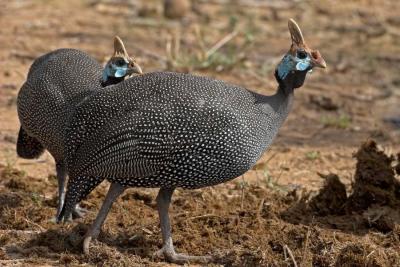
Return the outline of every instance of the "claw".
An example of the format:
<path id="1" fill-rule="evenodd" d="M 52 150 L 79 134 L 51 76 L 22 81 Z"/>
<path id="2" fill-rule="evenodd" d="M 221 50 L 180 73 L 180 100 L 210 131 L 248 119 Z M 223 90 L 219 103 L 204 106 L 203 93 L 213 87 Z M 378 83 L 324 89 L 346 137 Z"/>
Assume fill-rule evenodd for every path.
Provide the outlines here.
<path id="1" fill-rule="evenodd" d="M 72 218 L 75 219 L 84 218 L 88 211 L 88 210 L 79 206 L 79 204 L 77 204 L 72 212 Z"/>
<path id="2" fill-rule="evenodd" d="M 73 219 L 77 219 L 82 218 L 87 214 L 88 210 L 81 207 L 77 204 L 73 210 L 68 214 L 64 213 L 63 209 L 60 210 L 62 211 L 57 212 L 55 219 L 55 222 L 58 223 L 64 222 L 65 223 L 69 223 L 73 221 Z"/>
<path id="3" fill-rule="evenodd" d="M 91 239 L 92 241 L 92 236 L 87 236 L 84 238 L 83 245 L 83 251 L 85 255 L 88 255 L 89 254 L 89 250 Z"/>

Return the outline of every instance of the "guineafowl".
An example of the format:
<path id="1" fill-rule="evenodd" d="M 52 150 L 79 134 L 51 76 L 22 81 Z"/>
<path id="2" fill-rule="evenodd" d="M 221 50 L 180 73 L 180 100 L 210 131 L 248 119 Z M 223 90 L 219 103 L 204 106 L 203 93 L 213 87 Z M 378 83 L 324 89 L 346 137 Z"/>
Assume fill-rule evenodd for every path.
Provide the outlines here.
<path id="1" fill-rule="evenodd" d="M 44 55 L 35 60 L 31 67 L 26 81 L 19 92 L 17 103 L 19 117 L 21 124 L 18 137 L 16 149 L 18 155 L 23 158 L 29 159 L 38 158 L 46 148 L 55 159 L 58 182 L 58 191 L 59 195 L 58 214 L 63 204 L 65 183 L 67 173 L 64 163 L 64 124 L 72 107 L 86 96 L 93 90 L 101 88 L 106 85 L 116 83 L 124 79 L 124 77 L 133 73 L 142 73 L 140 66 L 133 59 L 129 57 L 119 37 L 115 37 L 114 44 L 114 54 L 107 64 L 104 70 L 96 60 L 87 54 L 78 50 L 70 49 L 60 49 Z M 78 217 L 82 215 L 78 207 L 74 211 L 74 215 Z M 113 64 L 120 61 L 124 62 L 120 64 Z"/>
<path id="2" fill-rule="evenodd" d="M 156 200 L 159 214 L 163 245 L 156 255 L 163 256 L 166 260 L 177 263 L 192 261 L 205 262 L 211 260 L 210 256 L 190 256 L 176 253 L 173 245 L 168 210 L 173 192 L 178 187 L 191 189 L 215 185 L 232 179 L 241 175 L 252 167 L 270 145 L 288 114 L 292 105 L 294 89 L 302 86 L 307 73 L 314 67 L 326 68 L 326 64 L 319 52 L 311 49 L 305 44 L 302 34 L 295 21 L 289 20 L 288 24 L 292 39 L 292 45 L 277 67 L 275 77 L 279 84 L 276 94 L 268 97 L 231 84 L 209 78 L 170 72 L 149 73 L 129 79 L 116 85 L 94 93 L 79 104 L 70 119 L 66 133 L 66 160 L 70 174 L 64 206 L 57 221 L 68 219 L 75 204 L 85 197 L 105 178 L 112 183 L 95 221 L 86 234 L 83 246 L 84 252 L 88 253 L 91 239 L 96 238 L 114 200 L 128 187 L 161 187 Z"/>

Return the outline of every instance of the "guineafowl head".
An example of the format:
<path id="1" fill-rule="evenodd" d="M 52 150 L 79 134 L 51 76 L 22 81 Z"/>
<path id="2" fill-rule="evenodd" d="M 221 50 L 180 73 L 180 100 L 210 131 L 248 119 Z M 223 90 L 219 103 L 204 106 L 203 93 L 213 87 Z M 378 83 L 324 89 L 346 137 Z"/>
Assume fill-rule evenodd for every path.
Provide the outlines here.
<path id="1" fill-rule="evenodd" d="M 121 39 L 117 36 L 115 36 L 114 41 L 114 54 L 107 63 L 103 71 L 103 84 L 110 80 L 114 80 L 116 79 L 121 81 L 127 76 L 131 75 L 135 73 L 142 74 L 141 68 L 135 60 L 134 58 L 129 57 L 127 52 Z"/>
<path id="2" fill-rule="evenodd" d="M 302 33 L 296 22 L 292 18 L 288 22 L 288 26 L 292 41 L 292 44 L 289 50 L 278 65 L 275 72 L 275 77 L 281 86 L 292 89 L 301 87 L 303 84 L 307 73 L 311 71 L 315 67 L 326 68 L 326 64 L 318 50 L 314 50 L 308 47 L 304 40 Z"/>

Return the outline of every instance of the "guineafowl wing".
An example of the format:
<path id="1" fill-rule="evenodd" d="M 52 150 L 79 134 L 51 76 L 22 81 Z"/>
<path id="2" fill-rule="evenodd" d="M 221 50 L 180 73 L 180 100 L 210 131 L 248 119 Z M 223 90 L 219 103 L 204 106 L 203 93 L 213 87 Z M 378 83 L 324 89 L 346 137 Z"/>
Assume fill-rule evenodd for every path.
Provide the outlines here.
<path id="1" fill-rule="evenodd" d="M 22 127 L 20 127 L 16 148 L 16 149 L 18 156 L 27 159 L 32 159 L 37 158 L 43 153 L 45 149 L 41 143 L 34 137 L 30 136 Z"/>
<path id="2" fill-rule="evenodd" d="M 83 175 L 98 176 L 117 179 L 133 179 L 142 180 L 142 178 L 156 175 L 168 161 L 170 145 L 170 137 L 168 131 L 168 120 L 164 119 L 155 121 L 153 112 L 140 109 L 129 111 L 112 118 L 105 124 L 99 128 L 78 148 L 74 154 L 73 160 L 69 160 L 71 172 L 77 175 Z"/>

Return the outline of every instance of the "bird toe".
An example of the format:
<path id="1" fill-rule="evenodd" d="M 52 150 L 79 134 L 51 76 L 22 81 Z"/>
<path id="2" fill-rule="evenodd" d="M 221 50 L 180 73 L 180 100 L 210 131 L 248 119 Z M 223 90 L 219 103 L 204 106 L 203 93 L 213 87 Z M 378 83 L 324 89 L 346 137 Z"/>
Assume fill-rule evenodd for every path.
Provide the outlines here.
<path id="1" fill-rule="evenodd" d="M 88 210 L 79 206 L 80 205 L 76 205 L 72 212 L 72 218 L 75 219 L 84 218 L 85 216 L 88 212 Z"/>

